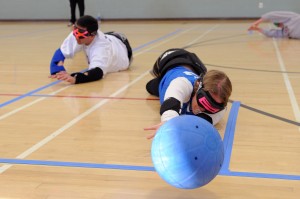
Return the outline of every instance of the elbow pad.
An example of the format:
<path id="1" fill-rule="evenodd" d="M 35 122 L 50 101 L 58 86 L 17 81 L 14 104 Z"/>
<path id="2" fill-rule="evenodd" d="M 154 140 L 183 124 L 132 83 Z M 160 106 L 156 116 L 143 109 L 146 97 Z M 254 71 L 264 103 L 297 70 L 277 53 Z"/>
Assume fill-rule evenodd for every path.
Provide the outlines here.
<path id="1" fill-rule="evenodd" d="M 175 98 L 171 97 L 167 99 L 162 103 L 162 104 L 160 108 L 160 115 L 162 115 L 165 111 L 172 110 L 176 111 L 179 115 L 181 111 L 181 105 L 180 101 Z"/>
<path id="2" fill-rule="evenodd" d="M 71 76 L 75 77 L 76 81 L 75 80 L 75 84 L 84 83 L 98 80 L 102 78 L 103 77 L 103 73 L 102 69 L 99 68 L 99 67 L 95 67 L 97 68 L 94 68 L 84 73 L 75 73 L 71 74 Z"/>
<path id="3" fill-rule="evenodd" d="M 65 58 L 60 49 L 60 48 L 56 50 L 52 58 L 50 65 L 50 73 L 51 75 L 56 74 L 56 73 L 61 71 L 65 71 L 65 70 L 64 66 L 57 66 L 58 62 L 66 60 L 65 59 Z"/>

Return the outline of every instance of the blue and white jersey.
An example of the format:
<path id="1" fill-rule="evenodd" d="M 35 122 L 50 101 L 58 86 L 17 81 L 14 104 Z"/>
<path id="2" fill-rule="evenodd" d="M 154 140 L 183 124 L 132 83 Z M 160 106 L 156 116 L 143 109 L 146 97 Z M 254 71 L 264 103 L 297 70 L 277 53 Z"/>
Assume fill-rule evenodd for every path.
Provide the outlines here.
<path id="1" fill-rule="evenodd" d="M 170 97 L 173 97 L 183 102 L 187 102 L 190 100 L 191 94 L 192 93 L 195 81 L 198 79 L 198 75 L 197 75 L 189 69 L 183 66 L 179 66 L 170 70 L 165 74 L 160 82 L 159 89 L 160 103 L 162 104 L 164 100 Z M 179 84 L 173 87 L 172 89 L 172 87 L 176 82 L 180 82 L 184 85 Z"/>
<path id="2" fill-rule="evenodd" d="M 163 77 L 160 82 L 159 87 L 159 95 L 161 104 L 167 99 L 171 97 L 175 98 L 180 101 L 181 105 L 181 111 L 179 114 L 173 110 L 168 110 L 164 112 L 161 116 L 161 121 L 166 121 L 171 119 L 177 116 L 182 114 L 186 114 L 193 115 L 190 105 L 193 96 L 192 96 L 194 88 L 195 81 L 200 77 L 191 70 L 186 67 L 182 66 L 178 66 L 168 71 Z M 224 115 L 226 109 L 214 114 L 210 114 L 204 113 L 212 118 L 213 125 L 217 124 L 221 120 Z"/>

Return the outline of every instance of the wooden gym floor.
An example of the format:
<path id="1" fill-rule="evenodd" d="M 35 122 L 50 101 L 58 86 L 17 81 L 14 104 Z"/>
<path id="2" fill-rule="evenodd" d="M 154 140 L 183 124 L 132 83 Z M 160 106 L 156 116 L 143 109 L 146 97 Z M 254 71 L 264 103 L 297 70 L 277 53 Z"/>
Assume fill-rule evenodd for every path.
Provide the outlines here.
<path id="1" fill-rule="evenodd" d="M 102 22 L 101 28 L 104 32 L 113 30 L 123 32 L 128 36 L 134 52 L 134 60 L 129 70 L 108 75 L 101 81 L 78 85 L 73 85 L 48 79 L 49 63 L 53 54 L 70 31 L 65 22 L 0 22 L 0 77 L 0 199 L 28 198 L 33 199 L 100 199 L 168 199 L 280 199 L 298 199 L 300 195 L 300 67 L 300 40 L 274 39 L 265 37 L 257 33 L 247 34 L 247 28 L 252 21 L 228 21 L 211 20 L 209 21 L 158 21 Z M 145 85 L 151 78 L 149 71 L 157 57 L 165 50 L 174 47 L 181 47 L 196 53 L 209 69 L 224 70 L 229 76 L 233 84 L 233 91 L 226 116 L 217 127 L 224 141 L 225 151 L 225 161 L 219 175 L 207 185 L 193 190 L 185 190 L 174 188 L 163 181 L 153 169 L 151 158 L 151 140 L 146 139 L 147 132 L 142 129 L 160 122 L 158 100 L 146 92 Z M 69 73 L 86 69 L 85 57 L 81 53 L 73 60 L 66 61 L 66 67 Z"/>

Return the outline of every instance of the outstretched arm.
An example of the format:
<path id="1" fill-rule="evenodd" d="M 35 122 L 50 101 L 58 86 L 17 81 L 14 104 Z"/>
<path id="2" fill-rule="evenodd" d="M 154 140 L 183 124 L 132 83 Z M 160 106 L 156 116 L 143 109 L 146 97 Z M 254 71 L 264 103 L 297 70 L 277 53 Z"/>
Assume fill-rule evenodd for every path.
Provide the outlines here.
<path id="1" fill-rule="evenodd" d="M 264 21 L 269 21 L 269 20 L 262 18 L 260 18 L 260 19 L 256 21 L 253 23 L 252 24 L 248 29 L 248 31 L 257 31 L 263 34 L 268 37 L 272 37 L 279 38 L 287 37 L 284 32 L 283 29 L 267 29 L 261 28 L 260 29 L 259 24 Z"/>
<path id="2" fill-rule="evenodd" d="M 103 72 L 99 67 L 92 69 L 83 73 L 81 73 L 79 72 L 70 74 L 65 71 L 61 71 L 55 74 L 50 76 L 50 78 L 64 81 L 74 84 L 85 83 L 95 81 L 101 79 L 103 76 Z"/>
<path id="3" fill-rule="evenodd" d="M 95 81 L 102 79 L 103 75 L 103 72 L 101 68 L 97 67 L 82 73 L 78 72 L 76 73 L 72 73 L 71 75 L 74 79 L 75 77 L 75 84 L 84 83 Z"/>
<path id="4" fill-rule="evenodd" d="M 261 25 L 259 24 L 265 21 L 265 20 L 261 18 L 257 20 L 253 23 L 251 25 L 248 29 L 249 30 L 261 31 L 261 29 L 257 26 Z"/>
<path id="5" fill-rule="evenodd" d="M 153 130 L 154 132 L 147 136 L 147 139 L 151 139 L 155 136 L 157 131 L 160 127 L 165 122 L 171 119 L 180 115 L 182 104 L 188 102 L 190 99 L 191 94 L 193 90 L 193 86 L 192 85 L 186 78 L 182 77 L 178 77 L 172 81 L 168 87 L 164 96 L 164 100 L 160 108 L 161 122 L 158 124 L 154 125 L 150 127 L 144 128 L 144 130 Z"/>
<path id="6" fill-rule="evenodd" d="M 248 28 L 248 31 L 257 31 L 261 33 L 263 33 L 263 29 L 260 28 L 255 26 L 252 26 Z"/>
<path id="7" fill-rule="evenodd" d="M 154 138 L 157 132 L 160 127 L 161 126 L 165 123 L 164 122 L 160 122 L 159 124 L 151 126 L 152 127 L 147 127 L 143 129 L 147 131 L 149 130 L 153 130 L 153 132 L 147 136 L 147 139 L 151 139 Z"/>

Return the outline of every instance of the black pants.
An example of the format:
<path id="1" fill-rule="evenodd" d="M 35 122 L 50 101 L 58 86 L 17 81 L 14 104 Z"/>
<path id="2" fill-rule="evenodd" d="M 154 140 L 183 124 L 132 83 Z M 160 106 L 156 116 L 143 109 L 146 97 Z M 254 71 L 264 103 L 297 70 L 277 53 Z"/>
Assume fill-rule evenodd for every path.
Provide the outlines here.
<path id="1" fill-rule="evenodd" d="M 74 24 L 76 21 L 76 6 L 78 3 L 80 17 L 84 15 L 85 6 L 84 4 L 84 0 L 70 0 L 70 1 L 71 17 L 70 22 Z"/>

